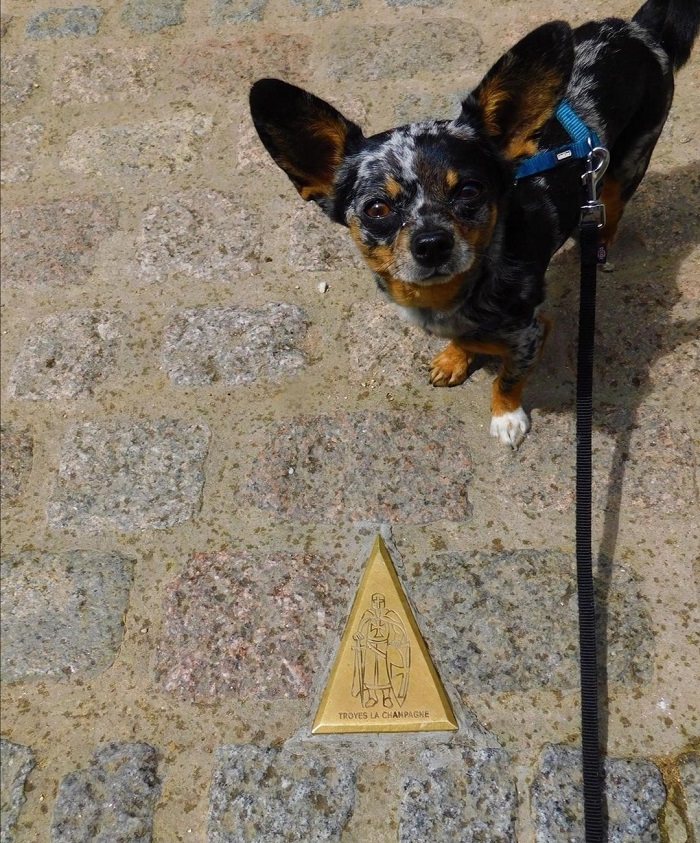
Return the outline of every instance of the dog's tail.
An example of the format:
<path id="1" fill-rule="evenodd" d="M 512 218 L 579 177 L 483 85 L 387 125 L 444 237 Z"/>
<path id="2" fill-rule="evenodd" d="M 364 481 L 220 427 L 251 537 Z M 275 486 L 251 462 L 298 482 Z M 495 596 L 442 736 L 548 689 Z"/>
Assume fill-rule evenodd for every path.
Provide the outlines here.
<path id="1" fill-rule="evenodd" d="M 651 33 L 668 55 L 675 71 L 688 61 L 700 24 L 700 0 L 647 0 L 632 19 Z"/>

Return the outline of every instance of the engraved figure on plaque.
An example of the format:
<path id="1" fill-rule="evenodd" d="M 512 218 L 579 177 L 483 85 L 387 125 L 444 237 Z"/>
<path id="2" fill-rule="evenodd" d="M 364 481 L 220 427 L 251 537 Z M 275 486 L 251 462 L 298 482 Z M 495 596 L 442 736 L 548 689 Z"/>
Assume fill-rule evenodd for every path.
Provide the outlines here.
<path id="1" fill-rule="evenodd" d="M 386 709 L 403 708 L 407 696 L 409 681 L 411 648 L 407 632 L 402 620 L 395 611 L 386 608 L 384 593 L 373 593 L 370 607 L 364 611 L 353 637 L 354 667 L 351 693 L 353 697 L 359 697 L 363 708 L 371 708 L 380 704 Z"/>

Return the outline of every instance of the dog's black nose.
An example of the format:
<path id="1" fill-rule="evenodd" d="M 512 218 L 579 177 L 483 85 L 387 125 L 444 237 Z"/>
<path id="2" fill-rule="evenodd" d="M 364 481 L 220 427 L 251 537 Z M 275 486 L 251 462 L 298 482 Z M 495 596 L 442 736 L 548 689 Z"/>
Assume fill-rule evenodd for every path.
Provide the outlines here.
<path id="1" fill-rule="evenodd" d="M 411 251 L 415 259 L 420 265 L 428 267 L 436 267 L 447 260 L 450 256 L 454 245 L 454 237 L 451 232 L 444 229 L 436 229 L 429 231 L 422 231 L 414 236 L 411 243 Z"/>

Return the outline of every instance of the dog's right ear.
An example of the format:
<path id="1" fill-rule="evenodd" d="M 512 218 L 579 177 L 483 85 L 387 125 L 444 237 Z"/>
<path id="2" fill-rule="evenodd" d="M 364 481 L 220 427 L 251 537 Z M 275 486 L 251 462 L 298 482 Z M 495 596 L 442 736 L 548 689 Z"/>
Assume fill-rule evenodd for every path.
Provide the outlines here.
<path id="1" fill-rule="evenodd" d="M 574 59 L 574 45 L 571 27 L 563 21 L 552 21 L 541 26 L 529 33 L 496 62 L 476 89 L 464 100 L 462 114 L 458 121 L 469 122 L 475 115 L 507 159 L 513 160 L 536 153 L 537 147 L 537 134 L 552 115 L 559 100 L 564 96 L 572 71 Z"/>
<path id="2" fill-rule="evenodd" d="M 316 201 L 333 218 L 334 181 L 337 169 L 344 157 L 362 143 L 363 136 L 359 127 L 347 119 L 329 104 L 298 87 L 277 79 L 261 79 L 253 85 L 250 94 L 250 106 L 253 122 L 262 142 L 274 160 L 288 176 L 304 199 Z"/>

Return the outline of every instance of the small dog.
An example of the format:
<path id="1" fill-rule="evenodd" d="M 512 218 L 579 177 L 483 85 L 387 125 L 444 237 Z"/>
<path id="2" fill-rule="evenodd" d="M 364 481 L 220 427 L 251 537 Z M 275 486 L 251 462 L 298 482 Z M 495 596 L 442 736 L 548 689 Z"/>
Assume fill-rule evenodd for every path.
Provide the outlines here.
<path id="1" fill-rule="evenodd" d="M 674 72 L 688 60 L 700 21 L 700 0 L 647 0 L 630 21 L 613 18 L 572 28 L 559 20 L 536 28 L 504 55 L 463 102 L 460 115 L 454 120 L 427 120 L 364 138 L 361 129 L 326 102 L 297 87 L 273 78 L 255 82 L 250 93 L 251 116 L 263 144 L 305 200 L 314 200 L 332 220 L 346 226 L 382 291 L 427 332 L 450 339 L 446 348 L 433 359 L 429 382 L 436 386 L 453 386 L 465 381 L 473 354 L 498 355 L 503 363 L 492 387 L 491 433 L 502 442 L 516 448 L 530 427 L 521 403 L 523 384 L 539 358 L 548 332 L 548 320 L 540 313 L 545 294 L 544 276 L 551 258 L 577 226 L 582 198 L 581 177 L 586 163 L 571 152 L 571 134 L 557 111 L 562 101 L 592 138 L 610 150 L 610 162 L 599 193 L 608 219 L 598 234 L 601 246 L 610 245 L 624 208 L 643 177 L 672 103 Z M 561 162 L 545 171 L 518 177 L 518 168 L 542 150 L 557 149 Z"/>

